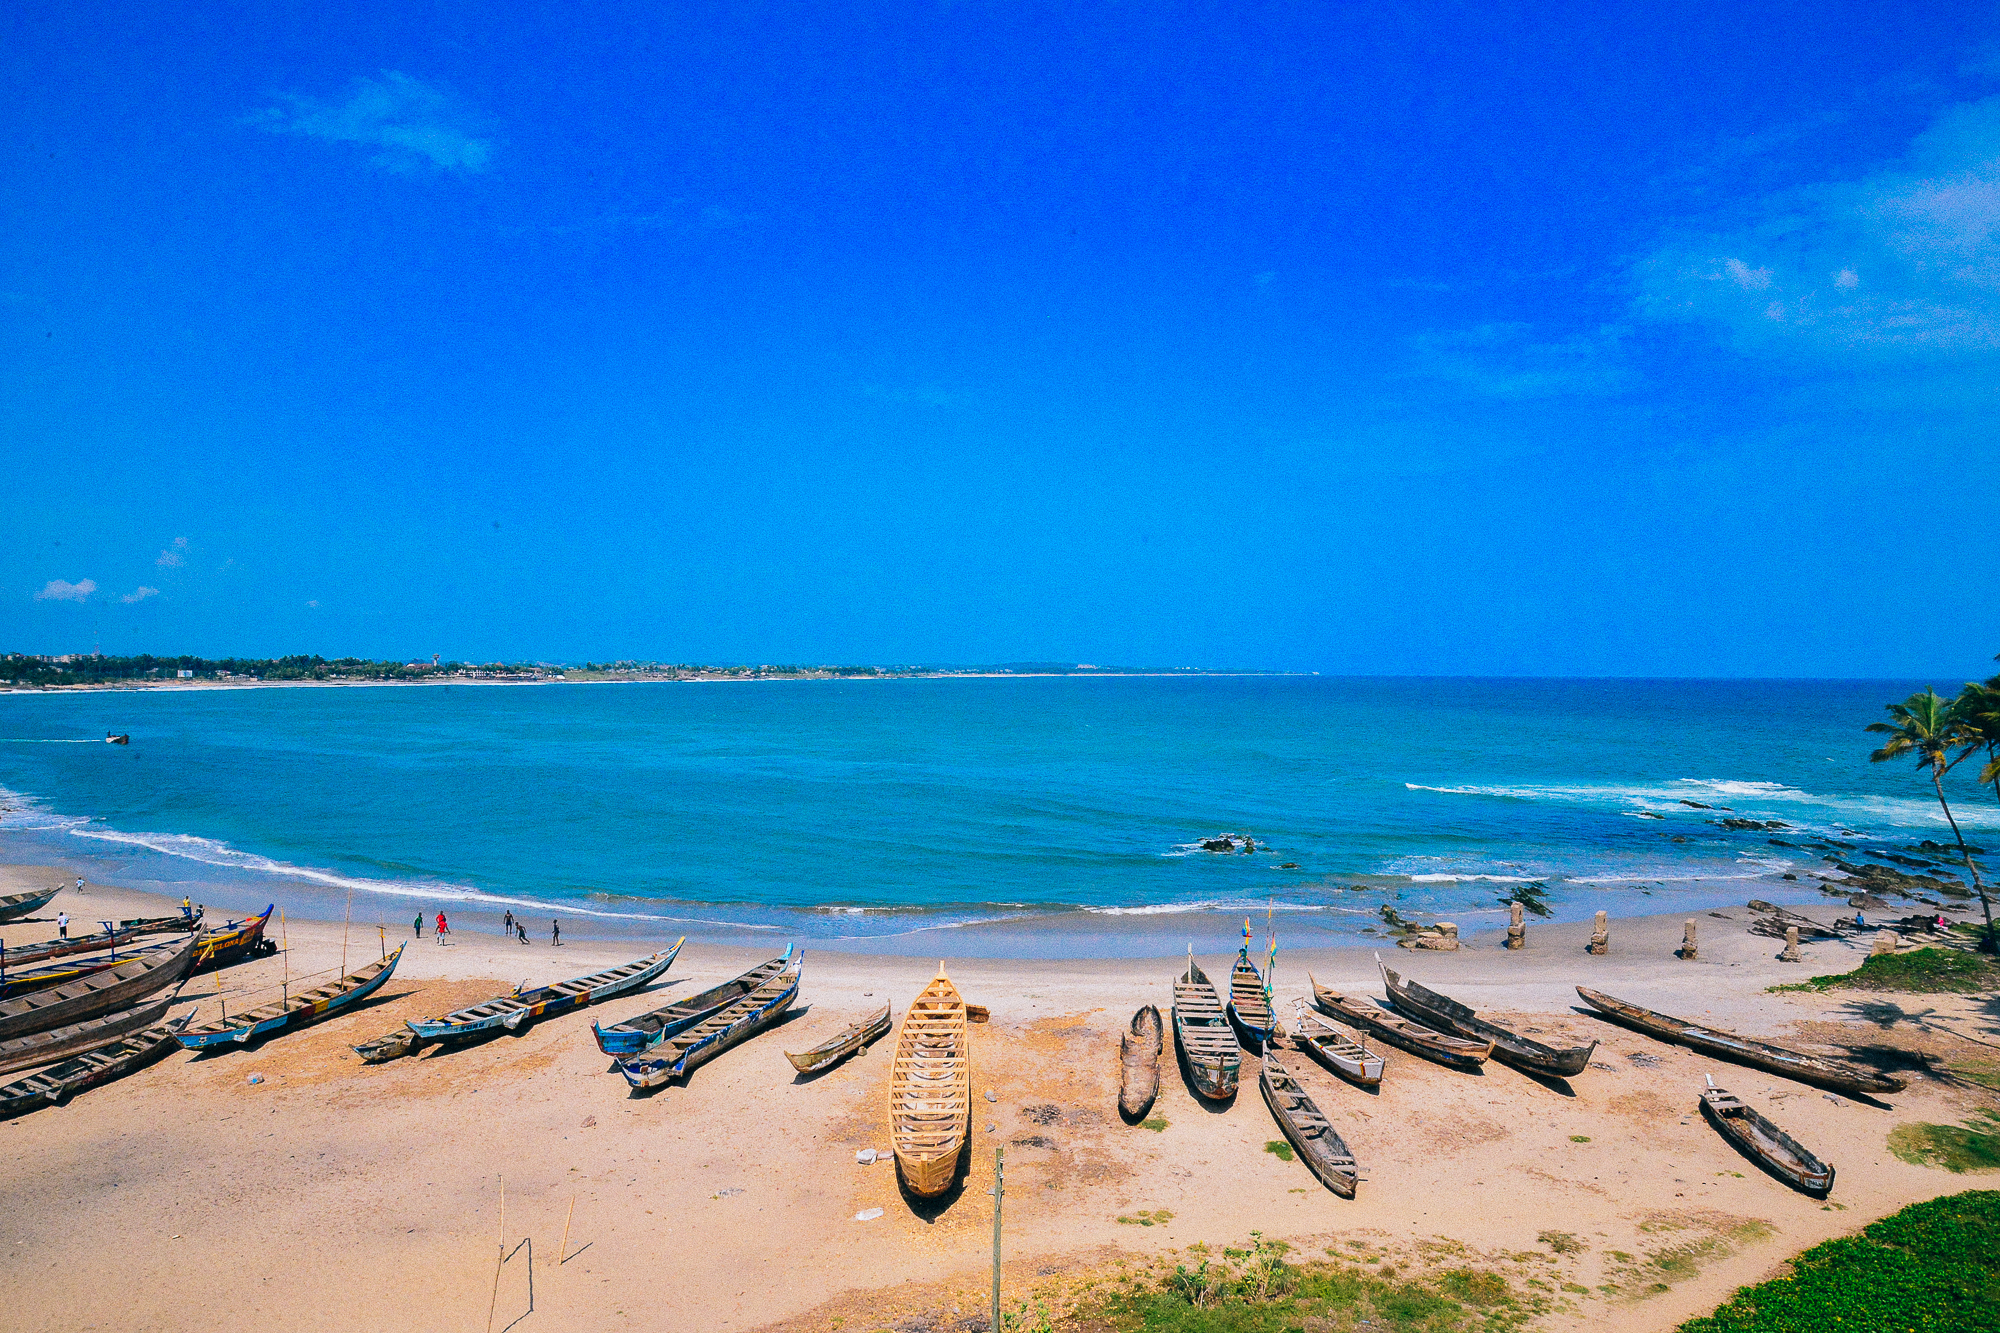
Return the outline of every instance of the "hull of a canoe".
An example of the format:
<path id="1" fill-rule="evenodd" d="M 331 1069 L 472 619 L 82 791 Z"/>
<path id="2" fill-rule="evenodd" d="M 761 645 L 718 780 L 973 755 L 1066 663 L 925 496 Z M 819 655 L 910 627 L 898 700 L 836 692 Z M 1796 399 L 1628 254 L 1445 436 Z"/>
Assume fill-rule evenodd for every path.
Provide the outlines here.
<path id="1" fill-rule="evenodd" d="M 900 1177 L 905 1188 L 913 1195 L 920 1197 L 933 1197 L 944 1192 L 954 1180 L 966 1146 L 967 1136 L 960 1133 L 956 1146 L 934 1154 L 917 1155 L 898 1152 L 895 1156 Z"/>
<path id="2" fill-rule="evenodd" d="M 47 1105 L 59 1105 L 83 1091 L 105 1084 L 151 1065 L 177 1048 L 174 1024 L 146 1030 L 119 1043 L 131 1049 L 120 1051 L 99 1050 L 72 1059 L 0 1089 L 0 1119 L 10 1118 Z"/>
<path id="3" fill-rule="evenodd" d="M 1739 1037 L 1686 1023 L 1620 1002 L 1578 986 L 1578 994 L 1599 1015 L 1611 1021 L 1666 1042 L 1838 1092 L 1873 1095 L 1903 1091 L 1907 1080 L 1856 1069 L 1833 1068 L 1797 1053 L 1790 1053 Z"/>
<path id="4" fill-rule="evenodd" d="M 191 938 L 170 953 L 150 960 L 129 962 L 72 983 L 0 1003 L 0 1031 L 0 1040 L 46 1031 L 133 1006 L 185 977 L 194 958 L 195 941 Z"/>
<path id="5" fill-rule="evenodd" d="M 406 946 L 399 945 L 376 975 L 358 987 L 296 1007 L 285 1013 L 233 1028 L 210 1027 L 181 1033 L 179 1041 L 184 1048 L 197 1050 L 234 1044 L 247 1044 L 257 1037 L 281 1030 L 289 1031 L 311 1026 L 361 1002 L 385 985 L 393 974 Z"/>
<path id="6" fill-rule="evenodd" d="M 1344 1198 L 1354 1199 L 1358 1183 L 1358 1174 L 1340 1169 L 1326 1159 L 1319 1145 L 1302 1133 L 1288 1113 L 1270 1078 L 1260 1075 L 1259 1087 L 1268 1108 L 1297 1155 L 1329 1190 Z"/>
<path id="7" fill-rule="evenodd" d="M 198 973 L 218 969 L 241 960 L 261 945 L 265 929 L 275 908 L 275 904 L 267 906 L 262 914 L 235 925 L 222 928 L 200 939 L 194 969 Z"/>
<path id="8" fill-rule="evenodd" d="M 658 1087 L 678 1077 L 684 1077 L 695 1068 L 754 1035 L 774 1022 L 795 999 L 799 983 L 795 978 L 784 991 L 726 1027 L 691 1046 L 674 1061 L 659 1059 L 620 1062 L 620 1071 L 632 1087 L 642 1089 Z"/>
<path id="9" fill-rule="evenodd" d="M 1259 1047 L 1270 1038 L 1275 1029 L 1275 1022 L 1268 1015 L 1248 1014 L 1232 1000 L 1227 1004 L 1227 1013 L 1233 1025 L 1246 1041 Z"/>
<path id="10" fill-rule="evenodd" d="M 1210 1101 L 1225 1101 L 1236 1094 L 1240 1078 L 1240 1057 L 1234 1061 L 1225 1057 L 1197 1055 L 1187 1047 L 1183 1025 L 1177 1021 L 1175 1026 L 1177 1051 L 1187 1070 L 1191 1084 L 1199 1095 Z"/>
<path id="11" fill-rule="evenodd" d="M 0 1043 L 0 1074 L 48 1064 L 92 1051 L 157 1024 L 174 1001 L 173 996 L 164 996 L 120 1012 Z"/>
<path id="12" fill-rule="evenodd" d="M 1813 1166 L 1765 1151 L 1743 1117 L 1721 1114 L 1704 1098 L 1700 1107 L 1709 1123 L 1747 1157 L 1785 1183 L 1812 1197 L 1825 1198 L 1832 1188 L 1835 1169 L 1813 1158 Z M 1771 1134 L 1782 1134 L 1767 1119 L 1762 1126 Z"/>
<path id="13" fill-rule="evenodd" d="M 0 898 L 0 923 L 9 922 L 22 918 L 40 909 L 53 900 L 60 889 L 50 889 L 46 891 L 40 891 Z"/>
<path id="14" fill-rule="evenodd" d="M 406 1029 L 392 1032 L 369 1042 L 351 1047 L 366 1063 L 372 1064 L 381 1063 L 408 1055 L 418 1044 L 415 1034 Z"/>
<path id="15" fill-rule="evenodd" d="M 415 1038 L 422 1042 L 461 1042 L 503 1031 L 513 1031 L 530 1022 L 530 1007 L 522 1006 L 467 1020 L 416 1020 L 409 1024 Z"/>
<path id="16" fill-rule="evenodd" d="M 810 1073 L 829 1068 L 848 1056 L 873 1044 L 887 1034 L 892 1025 L 892 1015 L 886 1007 L 877 1017 L 867 1023 L 853 1027 L 831 1040 L 801 1053 L 786 1052 L 786 1058 L 799 1073 Z"/>
<path id="17" fill-rule="evenodd" d="M 1361 1087 L 1378 1087 L 1382 1079 L 1385 1065 L 1381 1057 L 1370 1055 L 1358 1058 L 1328 1049 L 1319 1043 L 1295 1034 L 1295 1044 L 1303 1048 L 1320 1064 L 1345 1080 Z"/>
<path id="18" fill-rule="evenodd" d="M 673 1013 L 656 1031 L 626 1026 L 638 1021 L 638 1017 L 608 1028 L 593 1023 L 593 1034 L 602 1053 L 617 1058 L 627 1058 L 645 1053 L 669 1038 L 678 1035 L 753 992 L 756 987 L 740 977 L 665 1008 Z M 789 963 L 794 948 L 789 944 L 785 952 L 776 961 L 782 965 Z"/>
<path id="19" fill-rule="evenodd" d="M 1142 1034 L 1126 1033 L 1121 1037 L 1121 1076 L 1120 1111 L 1127 1119 L 1136 1119 L 1143 1115 L 1157 1097 L 1159 1082 L 1160 1035 L 1156 1030 Z"/>
<path id="20" fill-rule="evenodd" d="M 1328 1003 L 1316 996 L 1315 1005 L 1323 1013 L 1371 1034 L 1377 1039 L 1410 1053 L 1446 1066 L 1471 1071 L 1481 1069 L 1488 1052 L 1466 1052 L 1432 1044 L 1415 1035 L 1372 1017 L 1364 1010 L 1351 1010 Z"/>
<path id="21" fill-rule="evenodd" d="M 1391 1005 L 1407 1018 L 1447 1034 L 1475 1041 L 1492 1041 L 1493 1047 L 1491 1058 L 1527 1073 L 1544 1077 L 1569 1078 L 1581 1074 L 1588 1064 L 1597 1043 L 1582 1048 L 1534 1050 L 1513 1045 L 1503 1038 L 1504 1029 L 1479 1023 L 1469 1023 L 1421 1004 L 1393 989 L 1388 993 Z"/>

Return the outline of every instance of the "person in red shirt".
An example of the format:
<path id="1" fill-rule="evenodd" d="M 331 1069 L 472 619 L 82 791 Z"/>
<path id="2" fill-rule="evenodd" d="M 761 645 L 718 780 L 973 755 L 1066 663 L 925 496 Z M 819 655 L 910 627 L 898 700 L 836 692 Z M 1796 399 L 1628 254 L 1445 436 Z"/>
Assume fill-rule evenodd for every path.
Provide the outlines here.
<path id="1" fill-rule="evenodd" d="M 439 910 L 436 919 L 436 934 L 441 944 L 444 937 L 449 934 L 449 928 L 445 914 Z"/>

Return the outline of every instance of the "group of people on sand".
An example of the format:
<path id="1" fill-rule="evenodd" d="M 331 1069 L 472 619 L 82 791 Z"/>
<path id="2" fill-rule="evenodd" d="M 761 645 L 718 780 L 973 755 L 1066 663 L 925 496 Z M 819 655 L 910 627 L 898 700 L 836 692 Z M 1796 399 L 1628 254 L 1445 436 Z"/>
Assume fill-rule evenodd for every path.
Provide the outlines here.
<path id="1" fill-rule="evenodd" d="M 510 909 L 503 916 L 503 935 L 514 935 L 523 946 L 530 943 L 525 927 L 525 919 L 517 918 Z M 444 945 L 451 933 L 450 926 L 445 913 L 441 910 L 436 913 L 434 936 L 439 944 Z M 561 947 L 561 933 L 559 920 L 551 918 L 551 941 L 553 947 Z M 421 939 L 424 923 L 424 917 L 420 913 L 414 918 L 413 928 L 417 937 Z"/>

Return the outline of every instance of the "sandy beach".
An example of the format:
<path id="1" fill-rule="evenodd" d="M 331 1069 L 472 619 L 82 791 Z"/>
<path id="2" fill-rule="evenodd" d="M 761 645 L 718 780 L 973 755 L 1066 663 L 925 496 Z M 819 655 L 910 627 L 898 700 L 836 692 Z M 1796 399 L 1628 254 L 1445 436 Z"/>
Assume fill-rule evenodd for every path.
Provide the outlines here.
<path id="1" fill-rule="evenodd" d="M 1468 1076 L 1393 1051 L 1378 1094 L 1349 1088 L 1301 1057 L 1291 1062 L 1357 1153 L 1364 1183 L 1349 1202 L 1263 1148 L 1280 1135 L 1249 1077 L 1229 1107 L 1199 1105 L 1167 1059 L 1154 1129 L 1126 1125 L 1117 1114 L 1117 1033 L 1138 1004 L 1169 1005 L 1173 959 L 945 962 L 969 1001 L 990 1006 L 992 1022 L 974 1029 L 974 1147 L 963 1189 L 936 1202 L 909 1202 L 888 1162 L 857 1165 L 857 1150 L 887 1150 L 885 1048 L 808 1080 L 783 1060 L 886 1001 L 902 1012 L 934 964 L 898 957 L 810 953 L 795 1016 L 654 1096 L 631 1096 L 594 1047 L 588 1029 L 660 1003 L 636 996 L 467 1048 L 366 1067 L 348 1048 L 417 1017 L 623 961 L 638 951 L 627 941 L 517 944 L 489 928 L 414 940 L 393 980 L 370 1007 L 256 1047 L 197 1058 L 184 1053 L 60 1107 L 3 1123 L 7 1301 L 18 1327 L 319 1330 L 332 1318 L 376 1330 L 511 1327 L 784 1330 L 984 1327 L 994 1147 L 1006 1146 L 1007 1294 L 1060 1301 L 1119 1269 L 1265 1233 L 1305 1252 L 1368 1250 L 1410 1267 L 1481 1262 L 1546 1300 L 1538 1327 L 1667 1330 L 1803 1249 L 1919 1200 L 1979 1182 L 1898 1161 L 1884 1146 L 1890 1129 L 1909 1120 L 1955 1123 L 1990 1096 L 1942 1076 L 1944 1059 L 1991 1052 L 1996 1023 L 1975 1001 L 1947 996 L 1766 995 L 1765 987 L 1858 964 L 1854 945 L 1808 945 L 1804 965 L 1781 963 L 1740 911 L 1704 917 L 1700 961 L 1675 960 L 1680 916 L 1616 921 L 1609 957 L 1585 955 L 1586 925 L 1532 927 L 1528 949 L 1509 954 L 1489 936 L 1454 954 L 1389 951 L 1402 971 L 1557 1044 L 1597 1039 L 1593 1064 L 1564 1090 L 1494 1063 Z M 1910 1071 L 1910 1089 L 1875 1106 L 1670 1048 L 1576 1012 L 1577 982 L 1685 1016 Z M 286 916 L 282 954 L 193 979 L 182 993 L 203 1015 L 258 1002 L 283 981 L 361 965 L 406 935 Z M 1760 1173 L 1718 1138 L 1693 1108 L 1704 1072 L 1760 1107 L 1839 1168 L 1830 1204 L 1802 1197 Z M 58 909 L 79 923 L 167 910 L 156 896 L 95 884 L 6 929 L 9 944 L 53 934 Z M 1316 977 L 1339 988 L 1380 993 L 1371 951 L 1345 948 L 1281 956 L 1280 1012 Z M 685 993 L 735 974 L 764 953 L 689 945 L 653 996 Z M 57 882 L 57 868 L 23 864 L 0 871 L 4 893 Z M 1583 1248 L 1559 1255 L 1539 1235 L 1569 1232 Z M 1226 969 L 1223 939 L 1202 960 Z"/>

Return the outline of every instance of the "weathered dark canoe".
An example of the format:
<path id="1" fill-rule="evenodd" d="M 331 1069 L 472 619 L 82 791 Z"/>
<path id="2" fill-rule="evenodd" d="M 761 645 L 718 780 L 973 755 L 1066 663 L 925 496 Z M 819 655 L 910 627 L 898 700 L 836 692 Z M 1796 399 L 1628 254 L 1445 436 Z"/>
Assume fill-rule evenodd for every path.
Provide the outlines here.
<path id="1" fill-rule="evenodd" d="M 399 945 L 397 950 L 357 971 L 324 985 L 297 993 L 179 1034 L 178 1043 L 189 1050 L 233 1044 L 246 1044 L 256 1037 L 308 1027 L 365 1000 L 389 980 L 407 945 Z"/>
<path id="2" fill-rule="evenodd" d="M 33 891 L 0 897 L 0 922 L 9 922 L 28 915 L 49 903 L 61 891 L 59 887 L 41 891 Z"/>
<path id="3" fill-rule="evenodd" d="M 1146 1005 L 1134 1013 L 1128 1033 L 1121 1035 L 1121 1080 L 1120 1109 L 1126 1117 L 1135 1119 L 1142 1115 L 1156 1098 L 1159 1084 L 1159 1059 L 1163 1046 L 1163 1022 L 1156 1005 Z"/>
<path id="4" fill-rule="evenodd" d="M 1336 1194 L 1353 1199 L 1358 1183 L 1358 1168 L 1352 1153 L 1329 1121 L 1272 1050 L 1265 1051 L 1258 1083 L 1264 1099 L 1285 1135 L 1318 1179 Z"/>
<path id="5" fill-rule="evenodd" d="M 850 1054 L 861 1052 L 888 1033 L 892 1025 L 891 1006 L 886 1005 L 868 1017 L 851 1025 L 838 1034 L 803 1052 L 797 1053 L 786 1052 L 787 1059 L 800 1073 L 810 1073 L 829 1068 Z"/>
<path id="6" fill-rule="evenodd" d="M 602 1053 L 616 1057 L 635 1055 L 692 1026 L 730 1004 L 745 997 L 786 967 L 794 950 L 789 944 L 785 953 L 751 969 L 733 979 L 698 994 L 677 1000 L 607 1028 L 593 1023 L 593 1033 Z"/>
<path id="7" fill-rule="evenodd" d="M 188 917 L 177 914 L 170 917 L 130 919 L 116 922 L 111 932 L 99 931 L 86 935 L 11 947 L 0 952 L 0 969 L 10 973 L 13 969 L 58 958 L 123 946 L 139 935 L 192 928 Z"/>
<path id="8" fill-rule="evenodd" d="M 1769 1120 L 1723 1089 L 1715 1087 L 1711 1078 L 1701 1097 L 1701 1108 L 1709 1122 L 1741 1151 L 1782 1180 L 1810 1196 L 1824 1198 L 1831 1189 L 1835 1171 Z"/>
<path id="9" fill-rule="evenodd" d="M 634 1089 L 654 1088 L 678 1077 L 684 1077 L 696 1067 L 772 1025 L 795 999 L 800 985 L 803 957 L 801 953 L 749 994 L 655 1046 L 646 1056 L 619 1061 L 618 1069 Z"/>
<path id="10" fill-rule="evenodd" d="M 1248 958 L 1246 946 L 1232 966 L 1230 985 L 1231 997 L 1228 1006 L 1229 1016 L 1245 1039 L 1246 1045 L 1260 1046 L 1271 1037 L 1276 1027 L 1262 975 Z"/>
<path id="11" fill-rule="evenodd" d="M 52 1063 L 87 1052 L 157 1024 L 175 1000 L 174 995 L 165 995 L 132 1008 L 52 1029 L 0 1042 L 0 1073 Z"/>
<path id="12" fill-rule="evenodd" d="M 275 943 L 265 950 L 264 932 L 275 907 L 272 903 L 260 915 L 243 920 L 227 922 L 224 926 L 202 930 L 198 936 L 199 946 L 195 955 L 194 972 L 202 972 L 227 966 L 248 956 L 254 951 L 275 952 Z"/>
<path id="13" fill-rule="evenodd" d="M 1368 1032 L 1391 1045 L 1442 1064 L 1470 1070 L 1479 1068 L 1492 1053 L 1494 1043 L 1489 1039 L 1471 1040 L 1436 1031 L 1323 987 L 1310 977 L 1316 1005 L 1321 1011 L 1349 1025 Z"/>
<path id="14" fill-rule="evenodd" d="M 1172 1015 L 1177 1047 L 1191 1075 L 1197 1093 L 1208 1100 L 1222 1101 L 1236 1094 L 1243 1052 L 1223 1005 L 1206 975 L 1192 959 L 1191 951 L 1186 971 L 1174 981 Z"/>
<path id="15" fill-rule="evenodd" d="M 120 1078 L 153 1063 L 177 1048 L 174 1034 L 188 1019 L 184 1016 L 165 1025 L 152 1027 L 0 1087 L 0 1120 L 42 1107 L 64 1103 L 76 1093 Z"/>
<path id="16" fill-rule="evenodd" d="M 1496 1023 L 1480 1019 L 1471 1008 L 1412 980 L 1404 981 L 1378 957 L 1389 999 L 1398 1011 L 1437 1030 L 1471 1040 L 1491 1040 L 1492 1058 L 1528 1073 L 1545 1077 L 1568 1078 L 1581 1073 L 1587 1066 L 1597 1042 L 1581 1047 L 1555 1048 L 1526 1037 Z"/>
<path id="17" fill-rule="evenodd" d="M 165 953 L 135 959 L 67 984 L 0 1002 L 0 1040 L 65 1026 L 112 1011 L 128 1008 L 186 977 L 197 947 L 197 937 L 192 934 Z"/>
<path id="18" fill-rule="evenodd" d="M 415 1034 L 407 1026 L 351 1048 L 361 1056 L 365 1063 L 380 1063 L 409 1054 L 416 1044 Z"/>
<path id="19" fill-rule="evenodd" d="M 537 988 L 525 989 L 453 1012 L 443 1018 L 414 1020 L 408 1025 L 419 1043 L 461 1041 L 502 1031 L 519 1033 L 540 1020 L 623 995 L 644 986 L 671 965 L 685 938 L 668 949 L 613 968 Z"/>
<path id="20" fill-rule="evenodd" d="M 1661 1040 L 1682 1045 L 1713 1056 L 1784 1075 L 1812 1085 L 1850 1093 L 1872 1094 L 1902 1091 L 1907 1082 L 1902 1078 L 1859 1068 L 1828 1058 L 1806 1054 L 1648 1010 L 1579 985 L 1577 994 L 1601 1016 Z"/>
<path id="21" fill-rule="evenodd" d="M 1368 1052 L 1361 1043 L 1351 1040 L 1308 1010 L 1303 999 L 1295 1000 L 1296 1027 L 1290 1036 L 1295 1048 L 1303 1048 L 1336 1074 L 1359 1086 L 1372 1088 L 1380 1085 L 1386 1063 L 1379 1054 Z"/>

